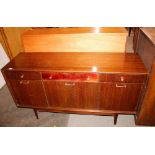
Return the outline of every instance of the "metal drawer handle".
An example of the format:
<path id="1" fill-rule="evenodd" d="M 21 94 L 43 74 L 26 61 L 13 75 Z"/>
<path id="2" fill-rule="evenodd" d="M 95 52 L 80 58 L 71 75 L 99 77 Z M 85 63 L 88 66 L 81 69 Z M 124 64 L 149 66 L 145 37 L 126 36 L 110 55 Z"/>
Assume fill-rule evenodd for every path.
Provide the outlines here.
<path id="1" fill-rule="evenodd" d="M 25 85 L 29 84 L 29 81 L 22 81 L 24 80 L 20 81 L 20 84 L 25 84 Z"/>
<path id="2" fill-rule="evenodd" d="M 75 83 L 65 83 L 65 86 L 75 86 Z"/>
<path id="3" fill-rule="evenodd" d="M 127 87 L 125 84 L 121 85 L 116 84 L 117 89 L 118 88 L 122 88 L 120 87 L 125 88 Z"/>

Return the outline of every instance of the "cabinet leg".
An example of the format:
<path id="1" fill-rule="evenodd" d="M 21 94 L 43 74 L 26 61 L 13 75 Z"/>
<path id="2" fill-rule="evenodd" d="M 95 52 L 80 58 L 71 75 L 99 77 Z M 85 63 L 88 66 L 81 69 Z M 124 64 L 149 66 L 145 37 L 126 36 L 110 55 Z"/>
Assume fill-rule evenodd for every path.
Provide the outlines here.
<path id="1" fill-rule="evenodd" d="M 138 116 L 134 115 L 135 125 L 136 123 L 137 117 Z"/>
<path id="2" fill-rule="evenodd" d="M 39 119 L 38 114 L 36 109 L 33 109 L 35 114 L 36 118 Z"/>
<path id="3" fill-rule="evenodd" d="M 114 125 L 116 125 L 118 116 L 118 114 L 115 114 L 114 117 Z"/>
<path id="4" fill-rule="evenodd" d="M 130 37 L 131 32 L 132 28 L 130 26 L 129 29 L 128 36 Z"/>

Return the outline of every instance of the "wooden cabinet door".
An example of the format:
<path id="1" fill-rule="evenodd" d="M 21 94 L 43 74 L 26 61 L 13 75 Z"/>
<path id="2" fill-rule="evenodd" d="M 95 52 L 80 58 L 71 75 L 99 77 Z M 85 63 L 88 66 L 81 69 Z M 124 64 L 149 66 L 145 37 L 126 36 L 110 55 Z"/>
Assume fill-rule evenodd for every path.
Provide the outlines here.
<path id="1" fill-rule="evenodd" d="M 100 101 L 100 109 L 108 110 L 121 111 L 136 111 L 138 99 L 139 99 L 141 90 L 142 84 L 136 83 L 127 83 L 129 84 L 123 83 L 103 83 L 101 84 Z"/>
<path id="2" fill-rule="evenodd" d="M 42 82 L 39 80 L 15 80 L 11 79 L 10 82 L 14 91 L 16 100 L 17 100 L 17 104 L 20 106 L 27 107 L 37 108 L 38 107 L 47 107 L 47 103 L 44 91 Z"/>
<path id="3" fill-rule="evenodd" d="M 73 82 L 55 81 L 50 81 L 46 80 L 48 81 L 44 81 L 44 84 L 48 100 L 48 102 L 49 106 L 53 107 L 66 108 L 71 108 L 88 109 L 97 109 L 98 107 L 98 92 L 99 88 L 98 84 L 94 83 L 80 82 Z"/>
<path id="4" fill-rule="evenodd" d="M 79 100 L 79 106 L 80 104 L 82 108 L 87 109 L 98 110 L 99 104 L 99 96 L 100 98 L 99 93 L 100 89 L 99 85 L 100 87 L 99 83 L 83 82 L 81 83 L 79 83 L 80 91 L 79 98 L 78 102 Z"/>

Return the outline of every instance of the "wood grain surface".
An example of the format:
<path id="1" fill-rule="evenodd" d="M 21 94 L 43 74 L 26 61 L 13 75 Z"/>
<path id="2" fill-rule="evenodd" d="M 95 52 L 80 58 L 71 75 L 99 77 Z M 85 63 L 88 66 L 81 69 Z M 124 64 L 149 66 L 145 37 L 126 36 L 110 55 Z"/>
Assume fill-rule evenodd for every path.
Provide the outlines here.
<path id="1" fill-rule="evenodd" d="M 125 52 L 127 33 L 126 29 L 124 28 L 84 28 L 80 27 L 82 28 L 55 28 L 49 29 L 51 28 L 45 29 L 37 29 L 31 30 L 23 34 L 22 39 L 25 51 L 26 52 L 78 52 L 114 52 L 112 51 L 124 53 Z"/>
<path id="2" fill-rule="evenodd" d="M 58 71 L 81 72 L 93 72 L 93 67 L 97 68 L 96 69 L 96 72 L 103 72 L 114 73 L 112 72 L 118 73 L 122 72 L 124 73 L 147 74 L 147 71 L 144 65 L 139 56 L 135 54 L 119 53 L 99 53 L 101 52 L 95 53 L 97 52 L 91 53 L 92 52 L 84 53 L 80 52 L 74 53 L 76 52 L 68 53 L 53 53 L 55 52 L 50 53 L 46 52 L 48 53 L 21 53 L 10 62 L 5 68 L 11 68 L 11 70 L 22 70 L 20 69 L 29 70 L 40 70 L 47 71 L 45 70 Z"/>
<path id="3" fill-rule="evenodd" d="M 50 53 L 21 53 L 5 66 L 2 70 L 10 90 L 18 107 L 22 107 L 33 108 L 37 117 L 37 110 L 56 112 L 63 112 L 84 114 L 111 115 L 115 115 L 115 123 L 117 118 L 115 114 L 121 113 L 130 114 L 136 114 L 144 84 L 148 73 L 144 65 L 138 55 L 134 54 L 120 53 L 98 53 L 94 52 L 86 53 L 79 52 L 67 53 L 56 53 L 52 52 Z M 63 78 L 58 78 L 50 79 L 49 76 L 44 76 L 45 73 L 57 75 L 68 74 Z M 83 77 L 84 74 L 84 81 L 80 80 L 76 81 L 78 76 Z M 87 80 L 90 76 L 95 75 L 95 80 Z"/>
<path id="4" fill-rule="evenodd" d="M 148 85 L 144 98 L 142 105 L 137 118 L 137 123 L 138 125 L 142 125 L 155 126 L 155 81 L 154 83 L 155 79 L 155 59 L 152 67 L 152 69 L 149 80 Z"/>

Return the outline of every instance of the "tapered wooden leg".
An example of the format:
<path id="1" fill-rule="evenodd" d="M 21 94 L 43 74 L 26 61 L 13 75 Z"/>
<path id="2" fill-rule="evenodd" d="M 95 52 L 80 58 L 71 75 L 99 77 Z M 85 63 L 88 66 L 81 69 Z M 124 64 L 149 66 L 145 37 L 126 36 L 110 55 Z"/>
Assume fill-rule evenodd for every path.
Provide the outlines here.
<path id="1" fill-rule="evenodd" d="M 132 28 L 130 27 L 129 26 L 129 31 L 128 36 L 130 36 Z"/>
<path id="2" fill-rule="evenodd" d="M 114 117 L 114 125 L 116 125 L 118 116 L 118 114 L 115 114 Z"/>
<path id="3" fill-rule="evenodd" d="M 136 123 L 137 117 L 138 116 L 134 115 L 135 125 Z"/>
<path id="4" fill-rule="evenodd" d="M 36 118 L 39 119 L 38 114 L 36 109 L 33 109 L 35 114 Z"/>

